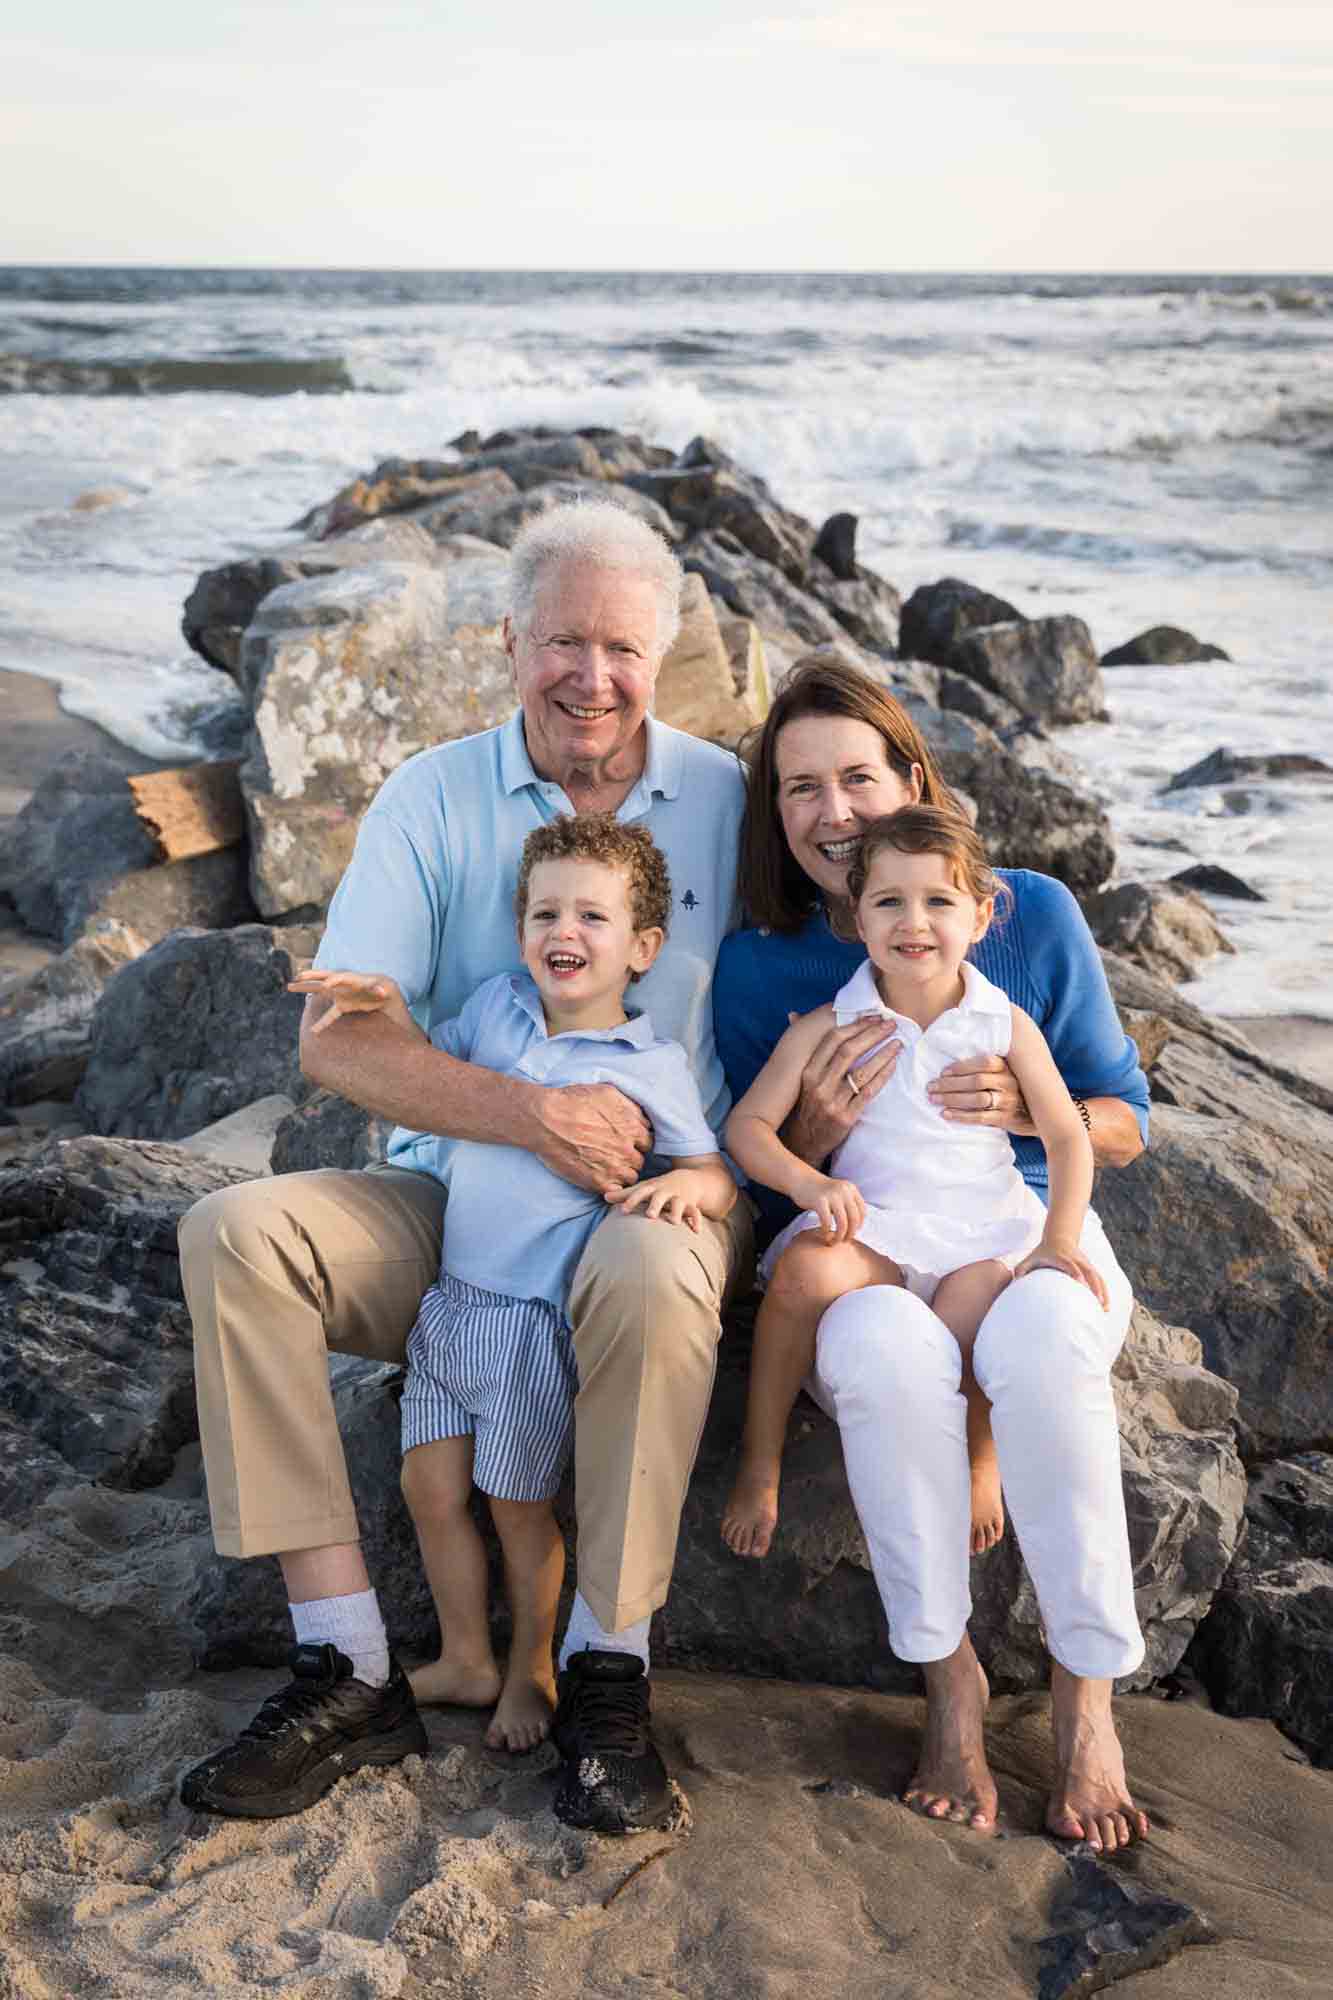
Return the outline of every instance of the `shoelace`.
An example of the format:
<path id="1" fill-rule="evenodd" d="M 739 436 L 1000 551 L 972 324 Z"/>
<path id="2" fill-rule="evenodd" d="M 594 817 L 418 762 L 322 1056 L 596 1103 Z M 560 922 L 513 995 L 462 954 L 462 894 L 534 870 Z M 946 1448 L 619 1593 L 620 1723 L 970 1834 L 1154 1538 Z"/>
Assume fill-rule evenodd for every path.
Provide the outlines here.
<path id="1" fill-rule="evenodd" d="M 573 1732 L 581 1749 L 636 1755 L 641 1750 L 646 1703 L 644 1683 L 583 1682 L 574 1697 Z"/>
<path id="2" fill-rule="evenodd" d="M 266 1700 L 252 1721 L 241 1733 L 246 1738 L 261 1739 L 276 1735 L 317 1710 L 333 1690 L 334 1683 L 321 1681 L 312 1683 L 294 1682 Z"/>

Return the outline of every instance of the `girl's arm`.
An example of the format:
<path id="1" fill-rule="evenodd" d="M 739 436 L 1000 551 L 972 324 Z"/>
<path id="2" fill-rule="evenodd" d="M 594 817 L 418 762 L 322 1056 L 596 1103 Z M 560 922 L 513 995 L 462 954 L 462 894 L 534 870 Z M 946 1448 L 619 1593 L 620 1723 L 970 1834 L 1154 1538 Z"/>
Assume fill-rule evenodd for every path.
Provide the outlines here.
<path id="1" fill-rule="evenodd" d="M 1109 1298 L 1103 1278 L 1078 1247 L 1092 1189 L 1094 1161 L 1092 1143 L 1042 1034 L 1028 1015 L 1015 1005 L 1009 1064 L 1020 1085 L 1037 1132 L 1046 1150 L 1049 1173 L 1047 1219 L 1041 1243 L 1015 1270 L 1016 1278 L 1035 1268 L 1059 1268 L 1087 1285 L 1105 1309 Z"/>
<path id="2" fill-rule="evenodd" d="M 784 1144 L 779 1131 L 800 1097 L 804 1072 L 812 1052 L 833 1022 L 832 1009 L 826 1006 L 792 1024 L 727 1121 L 726 1136 L 728 1150 L 748 1175 L 792 1200 L 798 1207 L 818 1213 L 826 1240 L 850 1239 L 864 1219 L 864 1203 L 853 1183 L 819 1173 Z"/>

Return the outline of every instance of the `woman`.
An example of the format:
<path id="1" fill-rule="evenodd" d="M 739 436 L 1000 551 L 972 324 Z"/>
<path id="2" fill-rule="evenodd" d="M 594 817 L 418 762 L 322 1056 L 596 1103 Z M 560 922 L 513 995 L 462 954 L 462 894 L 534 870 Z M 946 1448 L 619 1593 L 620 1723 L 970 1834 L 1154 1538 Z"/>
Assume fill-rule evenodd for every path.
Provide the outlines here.
<path id="1" fill-rule="evenodd" d="M 1008 1287 L 982 1323 L 974 1352 L 974 1373 L 991 1404 L 1006 1499 L 1040 1601 L 1050 1649 L 1057 1771 L 1045 1821 L 1053 1833 L 1111 1851 L 1146 1835 L 1147 1821 L 1130 1800 L 1111 1710 L 1112 1678 L 1135 1670 L 1144 1654 L 1134 1608 L 1110 1367 L 1127 1331 L 1132 1292 L 1107 1245 L 1101 1265 L 1110 1308 L 1062 1272 L 1037 1271 Z M 755 925 L 725 940 L 713 984 L 717 1042 L 734 1098 L 746 1091 L 794 1016 L 831 1000 L 865 955 L 847 920 L 847 870 L 862 827 L 910 803 L 947 804 L 950 797 L 924 740 L 897 701 L 854 668 L 816 658 L 800 663 L 785 683 L 754 745 L 741 856 L 740 894 Z M 908 1576 L 919 1603 L 911 1621 L 927 1690 L 927 1725 L 920 1765 L 904 1796 L 919 1812 L 993 1830 L 998 1803 L 982 1740 L 987 1684 L 968 1637 L 967 1544 L 942 1546 L 937 1523 L 956 1514 L 954 1486 L 968 1477 L 959 1348 L 933 1313 L 909 1292 L 876 1286 L 841 1297 L 830 1287 L 810 1390 L 840 1425 L 851 1490 L 883 1597 L 886 1578 Z M 1036 1021 L 1087 1127 L 1100 1164 L 1126 1164 L 1143 1148 L 1147 1085 L 1115 1013 L 1096 948 L 1071 894 L 1057 881 L 1025 870 L 1003 871 L 1013 906 L 973 951 L 978 968 Z M 804 1069 L 801 1097 L 781 1136 L 793 1152 L 816 1164 L 837 1147 L 890 1075 L 898 1053 L 877 1019 L 829 1029 Z M 930 1090 L 946 1116 L 1008 1131 L 1022 1175 L 1044 1195 L 1046 1164 L 1015 1077 L 1000 1056 L 953 1064 Z M 769 1235 L 792 1210 L 756 1188 Z"/>

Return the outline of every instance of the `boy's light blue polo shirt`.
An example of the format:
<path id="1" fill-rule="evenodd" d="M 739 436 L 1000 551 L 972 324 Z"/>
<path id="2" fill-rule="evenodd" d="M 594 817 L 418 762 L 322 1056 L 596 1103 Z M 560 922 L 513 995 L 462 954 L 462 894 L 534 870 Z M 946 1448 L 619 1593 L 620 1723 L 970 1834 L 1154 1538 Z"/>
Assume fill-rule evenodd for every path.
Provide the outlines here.
<path id="1" fill-rule="evenodd" d="M 384 973 L 395 980 L 427 1033 L 460 1011 L 477 988 L 500 972 L 521 970 L 513 908 L 521 844 L 530 830 L 574 808 L 560 785 L 539 777 L 529 759 L 520 710 L 500 727 L 438 746 L 406 761 L 382 786 L 363 820 L 351 862 L 335 895 L 316 963 L 320 968 Z M 713 1133 L 720 1136 L 730 1102 L 713 1036 L 711 983 L 720 941 L 738 922 L 735 872 L 745 786 L 740 764 L 731 754 L 649 717 L 644 771 L 617 813 L 620 820 L 644 820 L 667 859 L 674 894 L 670 931 L 660 957 L 632 994 L 663 1038 L 679 1042 L 686 1051 Z M 438 1169 L 441 1141 L 400 1127 L 391 1138 L 388 1158 L 397 1165 Z"/>
<path id="2" fill-rule="evenodd" d="M 465 1004 L 460 1015 L 436 1026 L 431 1040 L 450 1055 L 552 1087 L 611 1083 L 640 1105 L 653 1125 L 656 1142 L 651 1171 L 666 1171 L 673 1160 L 712 1153 L 716 1146 L 682 1047 L 658 1038 L 648 1017 L 640 1012 L 615 1028 L 548 1034 L 538 991 L 527 971 L 488 980 Z M 543 1298 L 563 1311 L 576 1265 L 592 1232 L 608 1211 L 603 1199 L 560 1178 L 535 1155 L 520 1148 L 466 1141 L 426 1140 L 413 1163 L 436 1173 L 449 1184 L 441 1267 L 453 1277 L 517 1298 Z"/>

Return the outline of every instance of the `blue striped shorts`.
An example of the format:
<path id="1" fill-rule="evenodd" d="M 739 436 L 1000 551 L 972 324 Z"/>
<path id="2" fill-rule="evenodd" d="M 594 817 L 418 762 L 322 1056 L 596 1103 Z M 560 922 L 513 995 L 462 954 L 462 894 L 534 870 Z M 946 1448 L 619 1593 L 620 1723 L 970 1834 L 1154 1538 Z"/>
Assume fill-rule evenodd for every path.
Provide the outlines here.
<path id="1" fill-rule="evenodd" d="M 573 1407 L 578 1385 L 571 1333 L 560 1311 L 546 1301 L 514 1298 L 477 1287 L 443 1272 L 425 1294 L 407 1345 L 407 1379 L 401 1403 L 402 1449 L 470 1434 L 474 1439 L 473 1483 L 490 1496 L 515 1501 L 540 1501 L 554 1496 L 570 1457 L 574 1435 Z"/>

